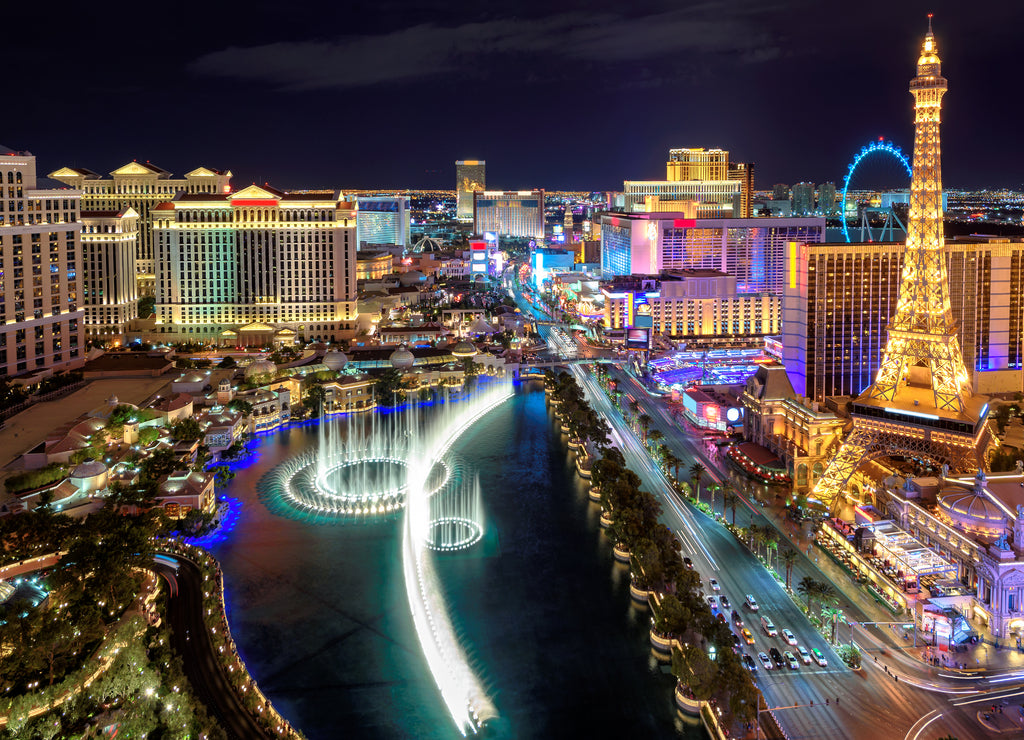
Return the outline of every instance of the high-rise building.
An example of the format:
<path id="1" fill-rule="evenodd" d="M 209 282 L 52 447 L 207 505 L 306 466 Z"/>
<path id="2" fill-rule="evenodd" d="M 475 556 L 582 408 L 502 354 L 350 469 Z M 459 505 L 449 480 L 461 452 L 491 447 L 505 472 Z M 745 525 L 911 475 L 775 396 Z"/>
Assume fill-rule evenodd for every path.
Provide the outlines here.
<path id="1" fill-rule="evenodd" d="M 790 190 L 789 186 L 783 183 L 778 183 L 773 186 L 772 195 L 772 200 L 780 201 L 783 200 L 790 201 Z"/>
<path id="2" fill-rule="evenodd" d="M 792 189 L 792 214 L 795 216 L 808 216 L 815 214 L 815 202 L 814 197 L 815 187 L 813 183 L 806 182 L 802 182 L 794 185 Z"/>
<path id="3" fill-rule="evenodd" d="M 173 340 L 216 342 L 226 345 L 259 346 L 297 341 L 339 341 L 356 319 L 356 204 L 340 201 L 336 191 L 287 192 L 253 185 L 236 193 L 178 194 L 175 199 L 154 207 L 154 232 L 158 265 L 156 299 L 157 335 Z"/>
<path id="4" fill-rule="evenodd" d="M 754 163 L 729 163 L 728 172 L 728 179 L 740 182 L 741 186 L 740 208 L 737 216 L 744 218 L 753 218 L 753 208 L 752 201 L 754 189 Z"/>
<path id="5" fill-rule="evenodd" d="M 154 256 L 152 207 L 171 199 L 178 193 L 224 193 L 230 190 L 231 172 L 200 167 L 186 174 L 184 179 L 172 179 L 171 173 L 149 162 L 141 163 L 133 161 L 111 172 L 109 180 L 88 169 L 65 167 L 50 173 L 49 177 L 82 191 L 82 211 L 117 211 L 130 206 L 139 214 L 140 221 L 136 260 L 136 270 L 141 295 L 154 295 Z"/>
<path id="6" fill-rule="evenodd" d="M 138 293 L 135 265 L 139 227 L 139 216 L 130 206 L 117 211 L 85 211 L 81 212 L 82 234 L 82 301 L 85 311 L 85 328 L 87 338 L 115 344 L 121 344 L 128 322 L 138 317 Z"/>
<path id="7" fill-rule="evenodd" d="M 461 221 L 472 221 L 474 216 L 474 192 L 486 190 L 486 169 L 484 160 L 461 160 L 456 162 L 456 218 Z"/>
<path id="8" fill-rule="evenodd" d="M 542 240 L 544 236 L 544 201 L 545 195 L 543 190 L 531 190 L 527 191 L 476 191 L 473 195 L 472 219 L 474 223 L 474 232 L 478 234 L 492 233 L 501 236 Z"/>
<path id="9" fill-rule="evenodd" d="M 984 470 L 992 441 L 987 422 L 988 398 L 974 394 L 960 348 L 959 331 L 952 310 L 944 241 L 939 124 L 942 98 L 948 85 L 942 76 L 935 39 L 930 24 L 909 90 L 915 99 L 915 132 L 912 192 L 896 308 L 891 317 L 880 366 L 872 384 L 851 403 L 852 427 L 811 494 L 831 509 L 838 507 L 846 493 L 847 483 L 864 462 L 882 455 L 929 462 L 932 467 L 965 472 Z"/>
<path id="10" fill-rule="evenodd" d="M 729 160 L 729 152 L 721 149 L 687 148 L 675 148 L 670 150 L 669 157 L 666 167 L 666 180 L 671 181 L 712 180 L 728 180 Z"/>
<path id="11" fill-rule="evenodd" d="M 736 277 L 739 292 L 782 294 L 786 251 L 790 242 L 820 242 L 824 239 L 825 221 L 821 218 L 789 219 L 685 219 L 684 214 L 667 212 L 646 213 L 607 213 L 600 216 L 602 272 L 605 277 L 639 274 L 655 274 L 668 269 L 708 269 L 719 270 Z"/>
<path id="12" fill-rule="evenodd" d="M 43 370 L 76 367 L 84 362 L 84 311 L 81 306 L 80 283 L 81 262 L 80 245 L 81 226 L 79 219 L 81 191 L 76 189 L 38 189 L 35 158 L 30 152 L 19 152 L 0 147 L 0 187 L 4 196 L 0 201 L 0 376 L 16 376 Z"/>
<path id="13" fill-rule="evenodd" d="M 839 215 L 839 210 L 837 204 L 837 193 L 835 184 L 831 182 L 826 182 L 819 185 L 818 190 L 818 213 L 827 217 Z"/>
<path id="14" fill-rule="evenodd" d="M 408 246 L 410 230 L 410 200 L 408 196 L 361 196 L 356 198 L 357 208 L 357 245 L 359 249 L 381 246 Z"/>
<path id="15" fill-rule="evenodd" d="M 903 260 L 903 244 L 893 242 L 800 244 L 788 249 L 783 304 L 783 343 L 785 364 L 797 393 L 820 402 L 831 396 L 857 396 L 872 383 L 879 368 L 890 318 L 895 312 Z M 962 237 L 946 243 L 946 260 L 952 316 L 960 328 L 963 358 L 975 393 L 1012 393 L 1024 390 L 1024 304 L 1017 298 L 1024 294 L 1024 239 L 999 237 Z"/>
<path id="16" fill-rule="evenodd" d="M 634 326 L 637 314 L 651 315 L 654 331 L 662 335 L 692 340 L 707 346 L 715 345 L 736 346 L 779 331 L 782 301 L 778 295 L 765 293 L 737 293 L 737 278 L 720 270 L 695 270 L 670 270 L 658 275 L 637 275 L 616 278 L 602 286 L 606 329 L 624 329 Z"/>

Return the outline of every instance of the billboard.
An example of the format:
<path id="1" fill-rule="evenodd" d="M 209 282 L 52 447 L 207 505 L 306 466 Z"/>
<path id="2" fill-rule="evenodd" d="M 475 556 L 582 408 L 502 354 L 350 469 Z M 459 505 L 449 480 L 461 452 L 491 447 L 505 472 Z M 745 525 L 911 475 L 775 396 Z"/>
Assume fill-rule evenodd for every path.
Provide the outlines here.
<path id="1" fill-rule="evenodd" d="M 631 327 L 627 329 L 625 340 L 627 349 L 640 349 L 647 350 L 650 346 L 650 330 L 635 327 Z"/>

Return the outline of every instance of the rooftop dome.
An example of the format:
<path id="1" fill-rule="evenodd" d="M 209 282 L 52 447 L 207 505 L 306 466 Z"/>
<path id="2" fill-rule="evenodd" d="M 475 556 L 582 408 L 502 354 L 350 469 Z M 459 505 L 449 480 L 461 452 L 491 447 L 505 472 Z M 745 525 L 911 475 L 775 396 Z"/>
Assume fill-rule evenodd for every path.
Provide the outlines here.
<path id="1" fill-rule="evenodd" d="M 417 243 L 415 249 L 420 252 L 439 252 L 442 248 L 440 241 L 436 239 L 428 237 L 425 237 Z"/>
<path id="2" fill-rule="evenodd" d="M 458 358 L 473 357 L 478 353 L 476 347 L 468 341 L 463 340 L 454 345 L 450 350 L 452 355 Z"/>
<path id="3" fill-rule="evenodd" d="M 477 334 L 492 334 L 497 332 L 497 329 L 486 322 L 482 316 L 479 316 L 470 328 L 470 332 Z"/>
<path id="4" fill-rule="evenodd" d="M 276 372 L 277 366 L 268 360 L 264 359 L 253 362 L 245 369 L 244 375 L 246 379 L 252 378 L 253 376 L 265 374 L 272 374 Z"/>
<path id="5" fill-rule="evenodd" d="M 394 368 L 400 370 L 406 370 L 410 368 L 414 365 L 415 359 L 413 353 L 409 351 L 405 345 L 403 344 L 390 355 L 389 360 Z"/>
<path id="6" fill-rule="evenodd" d="M 322 362 L 329 370 L 337 372 L 341 370 L 347 364 L 348 360 L 347 356 L 341 351 L 333 350 L 328 352 L 327 352 L 322 361 Z"/>
<path id="7" fill-rule="evenodd" d="M 101 475 L 107 472 L 107 468 L 105 464 L 98 460 L 88 460 L 77 465 L 73 470 L 70 477 L 76 479 L 86 479 Z"/>
<path id="8" fill-rule="evenodd" d="M 975 491 L 956 487 L 949 487 L 940 492 L 938 496 L 940 508 L 949 518 L 965 527 L 990 530 L 1002 530 L 1005 523 L 1005 514 L 997 505 L 986 496 Z"/>
<path id="9" fill-rule="evenodd" d="M 399 284 L 404 287 L 411 287 L 423 282 L 426 280 L 426 275 L 420 271 L 414 270 L 409 271 L 399 275 Z"/>

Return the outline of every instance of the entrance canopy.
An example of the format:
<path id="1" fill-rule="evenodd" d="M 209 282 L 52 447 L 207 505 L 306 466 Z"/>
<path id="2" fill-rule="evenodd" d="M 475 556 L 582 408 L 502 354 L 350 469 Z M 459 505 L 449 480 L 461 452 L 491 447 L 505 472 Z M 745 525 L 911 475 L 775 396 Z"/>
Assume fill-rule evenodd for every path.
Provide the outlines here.
<path id="1" fill-rule="evenodd" d="M 889 521 L 883 521 L 873 524 L 867 524 L 867 528 L 873 531 L 876 545 L 897 568 L 903 571 L 905 577 L 918 577 L 945 574 L 955 577 L 958 567 L 922 544 L 918 540 Z"/>

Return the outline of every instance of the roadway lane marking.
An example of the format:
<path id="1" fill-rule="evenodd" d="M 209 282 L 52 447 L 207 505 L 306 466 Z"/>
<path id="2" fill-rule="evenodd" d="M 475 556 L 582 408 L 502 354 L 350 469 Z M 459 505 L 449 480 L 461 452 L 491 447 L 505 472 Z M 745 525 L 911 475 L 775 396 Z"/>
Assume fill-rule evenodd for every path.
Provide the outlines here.
<path id="1" fill-rule="evenodd" d="M 1024 690 L 1009 693 L 995 692 L 981 695 L 979 698 L 970 699 L 950 703 L 958 707 L 971 704 L 979 703 L 987 701 L 1007 699 L 1017 696 L 1024 695 Z"/>
<path id="2" fill-rule="evenodd" d="M 924 730 L 931 724 L 942 717 L 942 713 L 940 710 L 936 709 L 925 715 L 916 722 L 907 733 L 905 740 L 918 740 Z M 920 723 L 932 714 L 936 715 L 929 719 L 914 732 L 914 728 Z"/>

